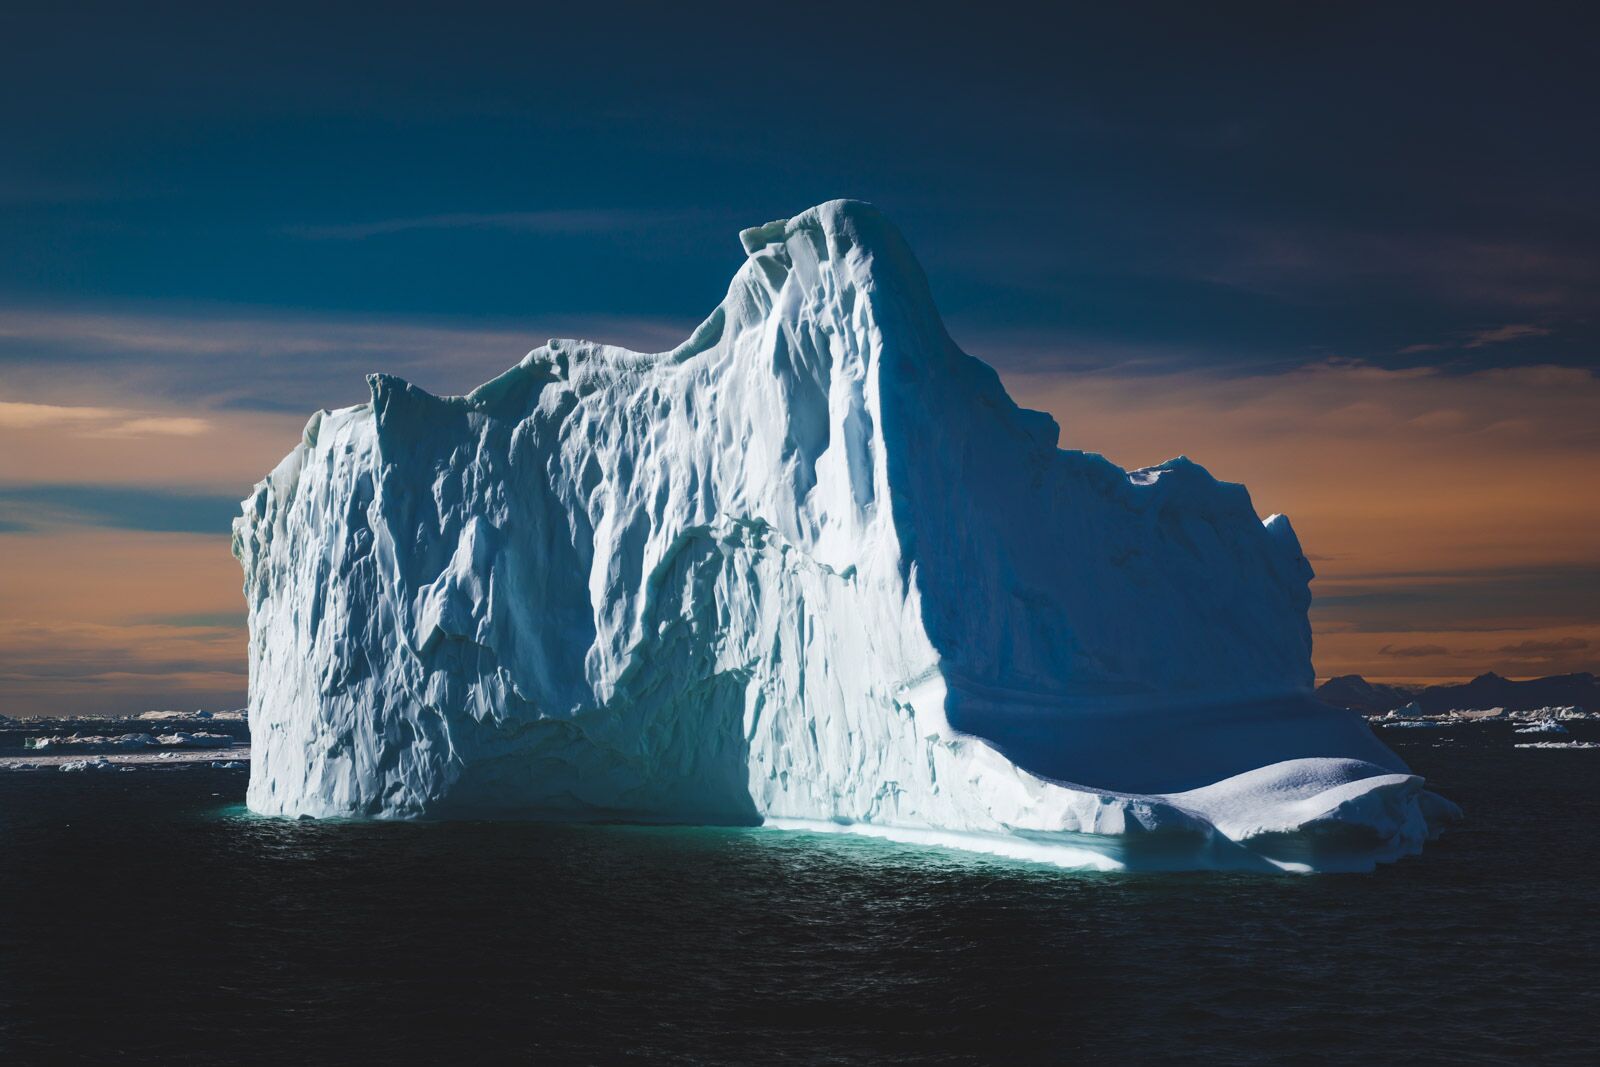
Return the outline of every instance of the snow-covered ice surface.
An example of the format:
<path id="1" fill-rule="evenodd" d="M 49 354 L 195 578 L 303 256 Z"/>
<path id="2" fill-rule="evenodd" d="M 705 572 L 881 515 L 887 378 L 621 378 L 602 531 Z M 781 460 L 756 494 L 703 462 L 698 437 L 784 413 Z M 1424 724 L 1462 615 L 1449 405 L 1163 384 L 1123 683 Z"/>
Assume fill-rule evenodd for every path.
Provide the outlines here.
<path id="1" fill-rule="evenodd" d="M 392 376 L 372 375 L 370 404 L 313 415 L 302 441 L 254 491 L 233 531 L 250 615 L 251 808 L 262 814 L 395 817 L 489 815 L 790 825 L 1049 854 L 1070 865 L 1354 869 L 1412 852 L 1452 814 L 1354 715 L 1311 698 L 1308 566 L 1287 518 L 1259 519 L 1243 486 L 1220 482 L 1186 458 L 1128 473 L 1095 454 L 1059 449 L 1056 422 L 1013 403 L 991 367 L 961 352 L 946 334 L 920 269 L 898 233 L 872 207 L 839 200 L 740 234 L 748 256 L 716 311 L 676 350 L 648 355 L 581 341 L 554 340 L 466 397 L 434 397 Z"/>

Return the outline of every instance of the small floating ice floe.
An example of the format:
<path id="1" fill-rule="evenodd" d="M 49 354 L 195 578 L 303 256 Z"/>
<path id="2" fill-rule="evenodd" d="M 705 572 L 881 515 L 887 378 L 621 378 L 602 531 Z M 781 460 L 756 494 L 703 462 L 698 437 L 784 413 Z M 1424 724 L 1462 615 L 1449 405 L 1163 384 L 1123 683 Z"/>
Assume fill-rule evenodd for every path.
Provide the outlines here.
<path id="1" fill-rule="evenodd" d="M 1570 732 L 1565 726 L 1558 722 L 1551 720 L 1544 720 L 1531 723 L 1517 729 L 1513 732 L 1518 735 L 1537 735 L 1541 734 L 1560 735 L 1566 735 Z"/>
<path id="2" fill-rule="evenodd" d="M 1514 744 L 1516 749 L 1600 749 L 1600 742 L 1566 741 L 1546 741 L 1542 742 L 1531 742 Z"/>
<path id="3" fill-rule="evenodd" d="M 110 771 L 118 770 L 117 765 L 107 760 L 101 759 L 87 759 L 64 762 L 58 767 L 61 772 Z"/>

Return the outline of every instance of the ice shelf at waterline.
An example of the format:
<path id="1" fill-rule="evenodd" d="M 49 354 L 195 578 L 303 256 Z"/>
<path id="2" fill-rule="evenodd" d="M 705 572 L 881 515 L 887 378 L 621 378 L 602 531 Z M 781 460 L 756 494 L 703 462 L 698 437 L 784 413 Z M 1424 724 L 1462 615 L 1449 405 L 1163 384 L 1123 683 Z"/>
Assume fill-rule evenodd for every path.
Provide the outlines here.
<path id="1" fill-rule="evenodd" d="M 1426 790 L 1356 715 L 1312 700 L 1307 563 L 1287 518 L 1258 518 L 1246 491 L 1183 459 L 1128 473 L 1095 454 L 1060 449 L 1054 419 L 1014 404 L 990 366 L 961 352 L 947 335 L 919 267 L 895 228 L 866 204 L 838 200 L 740 234 L 748 256 L 722 302 L 682 346 L 659 355 L 557 339 L 465 397 L 435 397 L 389 375 L 371 375 L 371 403 L 312 416 L 302 441 L 252 493 L 233 529 L 250 615 L 251 808 L 263 814 L 394 817 L 488 815 L 852 828 L 1106 866 L 1359 868 L 1415 851 L 1455 809 Z"/>

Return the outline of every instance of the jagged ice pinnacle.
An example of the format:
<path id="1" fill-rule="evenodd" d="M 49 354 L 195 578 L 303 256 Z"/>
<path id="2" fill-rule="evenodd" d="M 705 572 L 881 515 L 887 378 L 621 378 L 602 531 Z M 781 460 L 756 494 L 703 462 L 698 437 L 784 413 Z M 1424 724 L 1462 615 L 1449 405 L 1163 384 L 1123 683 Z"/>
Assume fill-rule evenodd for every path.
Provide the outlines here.
<path id="1" fill-rule="evenodd" d="M 1452 814 L 1353 714 L 1311 699 L 1308 566 L 1287 518 L 1258 519 L 1247 493 L 1184 459 L 1128 473 L 1095 454 L 1060 449 L 1055 420 L 1014 404 L 989 366 L 961 352 L 946 334 L 922 273 L 897 231 L 870 206 L 839 200 L 740 234 L 748 256 L 721 304 L 681 347 L 656 355 L 557 339 L 465 397 L 434 397 L 392 376 L 371 375 L 371 403 L 313 416 L 301 442 L 255 490 L 233 528 L 250 616 L 251 809 L 277 815 L 413 817 L 467 815 L 624 819 L 849 829 L 1099 867 L 1359 868 L 1412 852 Z"/>

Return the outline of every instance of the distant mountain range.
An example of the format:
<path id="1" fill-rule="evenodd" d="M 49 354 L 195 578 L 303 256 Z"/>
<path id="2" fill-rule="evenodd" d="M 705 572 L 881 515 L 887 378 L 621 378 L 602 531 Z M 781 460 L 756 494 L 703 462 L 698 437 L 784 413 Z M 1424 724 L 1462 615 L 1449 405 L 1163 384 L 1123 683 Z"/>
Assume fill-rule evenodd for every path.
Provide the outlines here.
<path id="1" fill-rule="evenodd" d="M 1528 710 L 1552 706 L 1572 706 L 1588 711 L 1600 711 L 1600 679 L 1587 672 L 1516 681 L 1488 672 L 1462 684 L 1422 686 L 1397 686 L 1370 682 L 1358 675 L 1349 675 L 1332 678 L 1317 689 L 1317 696 L 1325 702 L 1367 714 L 1381 714 L 1415 702 L 1429 715 L 1454 710 L 1502 708 L 1509 710 Z"/>

